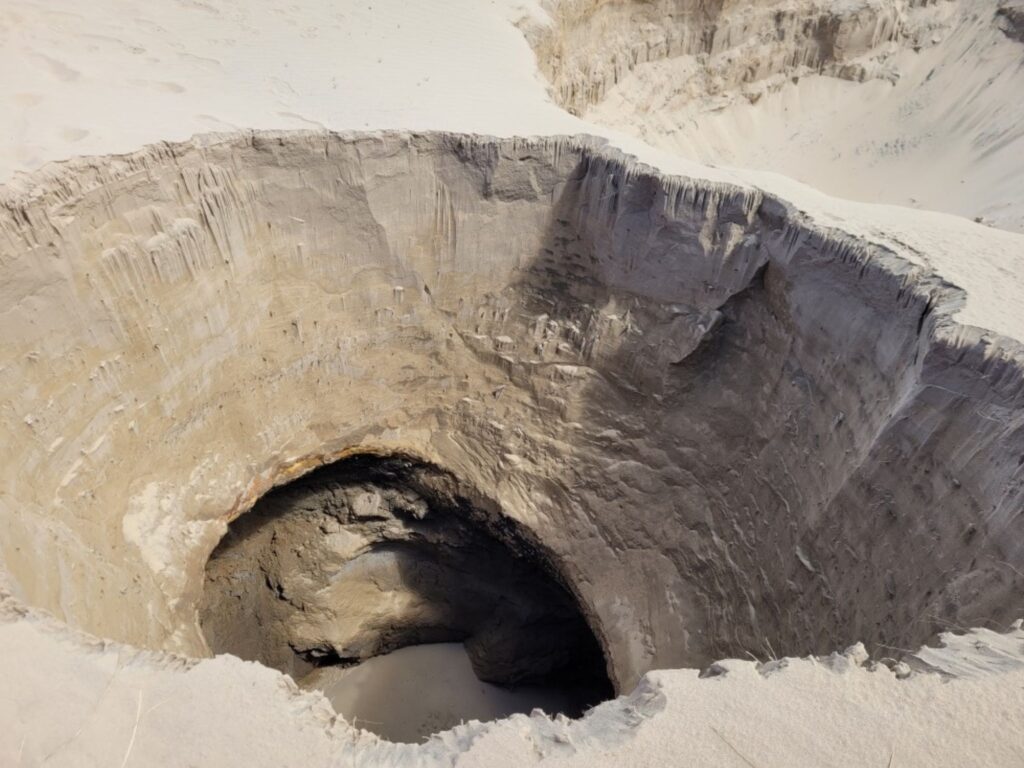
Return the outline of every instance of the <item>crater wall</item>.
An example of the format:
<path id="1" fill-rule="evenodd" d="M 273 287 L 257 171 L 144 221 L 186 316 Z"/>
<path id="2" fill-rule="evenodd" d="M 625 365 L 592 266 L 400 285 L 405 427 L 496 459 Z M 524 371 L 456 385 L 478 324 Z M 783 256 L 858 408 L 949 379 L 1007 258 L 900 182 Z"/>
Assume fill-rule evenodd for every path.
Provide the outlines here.
<path id="1" fill-rule="evenodd" d="M 5 329 L 0 372 L 0 556 L 18 597 L 96 635 L 191 655 L 208 654 L 196 617 L 205 563 L 228 525 L 270 488 L 353 452 L 401 452 L 433 463 L 477 489 L 534 539 L 586 613 L 620 691 L 650 668 L 702 665 L 722 656 L 822 653 L 862 639 L 877 656 L 893 655 L 953 626 L 1004 625 L 1024 610 L 1024 392 L 1018 343 L 953 322 L 959 289 L 881 249 L 814 227 L 784 202 L 753 191 L 660 175 L 586 139 L 503 140 L 440 134 L 255 133 L 215 137 L 52 167 L 0 191 L 0 311 Z"/>
<path id="2" fill-rule="evenodd" d="M 899 37 L 906 8 L 926 3 L 900 0 L 868 0 L 837 4 L 815 0 L 739 2 L 732 0 L 657 0 L 648 3 L 631 0 L 553 0 L 545 5 L 550 17 L 550 24 L 524 23 L 523 28 L 536 53 L 540 69 L 549 80 L 556 102 L 576 115 L 604 99 L 608 91 L 636 67 L 665 59 L 695 56 L 706 73 L 698 86 L 695 82 L 691 97 L 725 91 L 783 73 L 821 72 L 849 79 L 862 79 L 875 74 L 856 61 L 859 56 Z"/>
<path id="3" fill-rule="evenodd" d="M 556 103 L 587 120 L 639 138 L 654 146 L 705 165 L 778 173 L 840 198 L 948 212 L 1011 231 L 1024 231 L 1024 204 L 1019 185 L 1024 144 L 1017 94 L 1024 90 L 1024 49 L 1020 44 L 1020 5 L 1007 1 L 856 0 L 852 2 L 685 0 L 549 0 L 546 18 L 519 22 Z M 779 180 L 767 175 L 757 183 L 781 191 Z"/>

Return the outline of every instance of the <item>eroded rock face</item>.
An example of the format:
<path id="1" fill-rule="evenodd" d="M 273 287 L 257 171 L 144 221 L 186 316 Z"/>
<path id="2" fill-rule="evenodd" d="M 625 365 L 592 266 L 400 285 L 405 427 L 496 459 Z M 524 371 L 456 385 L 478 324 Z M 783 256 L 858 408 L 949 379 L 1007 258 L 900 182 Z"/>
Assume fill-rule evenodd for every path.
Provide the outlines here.
<path id="1" fill-rule="evenodd" d="M 784 203 L 752 191 L 666 177 L 580 139 L 505 141 L 445 135 L 256 134 L 150 148 L 129 157 L 74 162 L 5 190 L 0 217 L 0 276 L 5 310 L 0 392 L 4 406 L 0 554 L 20 597 L 100 636 L 197 655 L 209 653 L 197 621 L 206 561 L 223 534 L 267 489 L 352 452 L 403 453 L 433 464 L 474 489 L 535 543 L 588 618 L 618 690 L 628 690 L 648 668 L 702 665 L 723 656 L 825 653 L 859 639 L 880 656 L 914 646 L 947 626 L 1006 622 L 1022 612 L 1024 405 L 1020 348 L 1015 342 L 954 323 L 958 290 L 882 250 L 812 226 Z"/>

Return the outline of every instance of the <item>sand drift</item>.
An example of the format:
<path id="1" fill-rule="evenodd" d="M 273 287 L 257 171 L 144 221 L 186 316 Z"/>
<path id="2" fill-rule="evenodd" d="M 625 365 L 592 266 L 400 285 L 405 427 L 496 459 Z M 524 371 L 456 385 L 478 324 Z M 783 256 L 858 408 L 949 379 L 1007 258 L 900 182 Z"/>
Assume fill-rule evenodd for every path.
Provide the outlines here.
<path id="1" fill-rule="evenodd" d="M 824 654 L 861 640 L 875 659 L 894 659 L 952 627 L 1004 627 L 1024 613 L 1024 353 L 1014 341 L 955 323 L 961 291 L 884 250 L 814 226 L 782 201 L 754 191 L 661 175 L 587 139 L 497 140 L 456 135 L 256 133 L 150 147 L 133 155 L 73 161 L 7 187 L 0 210 L 0 270 L 6 329 L 0 383 L 11 439 L 3 441 L 0 555 L 16 597 L 98 637 L 199 658 L 224 649 L 298 675 L 326 662 L 356 661 L 418 642 L 465 640 L 478 677 L 506 684 L 562 676 L 628 694 L 649 669 L 705 666 L 724 657 Z"/>

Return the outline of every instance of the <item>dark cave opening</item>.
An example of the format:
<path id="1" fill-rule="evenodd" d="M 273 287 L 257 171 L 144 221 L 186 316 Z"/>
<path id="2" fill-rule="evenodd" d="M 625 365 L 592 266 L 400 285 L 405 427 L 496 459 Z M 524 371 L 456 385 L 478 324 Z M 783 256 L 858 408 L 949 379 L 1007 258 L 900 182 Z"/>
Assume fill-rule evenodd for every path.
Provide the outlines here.
<path id="1" fill-rule="evenodd" d="M 346 716 L 385 711 L 385 718 L 415 720 L 414 725 L 363 718 L 363 726 L 396 740 L 411 740 L 468 719 L 482 719 L 538 707 L 573 718 L 614 695 L 602 650 L 578 602 L 543 549 L 524 528 L 442 469 L 409 456 L 363 454 L 338 461 L 268 493 L 232 525 L 208 561 L 199 619 L 210 650 L 260 662 L 325 691 Z M 422 702 L 419 708 L 371 706 L 382 697 Z M 431 686 L 464 688 L 438 704 Z M 454 645 L 388 655 L 413 646 L 461 643 L 465 654 Z M 402 679 L 414 680 L 419 690 L 402 691 Z M 343 671 L 374 659 L 356 674 Z M 354 698 L 351 689 L 357 679 L 362 692 Z M 474 678 L 463 673 L 467 657 Z M 418 711 L 433 706 L 438 712 Z"/>

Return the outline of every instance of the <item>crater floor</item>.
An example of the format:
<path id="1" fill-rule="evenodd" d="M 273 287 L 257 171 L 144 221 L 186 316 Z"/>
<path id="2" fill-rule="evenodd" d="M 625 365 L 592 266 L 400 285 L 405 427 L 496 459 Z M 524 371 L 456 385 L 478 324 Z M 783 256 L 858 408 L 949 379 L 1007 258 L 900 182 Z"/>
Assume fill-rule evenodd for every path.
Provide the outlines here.
<path id="1" fill-rule="evenodd" d="M 484 721 L 501 719 L 517 713 L 530 714 L 535 708 L 550 714 L 575 711 L 577 704 L 570 692 L 559 686 L 520 685 L 512 689 L 484 682 L 478 678 L 462 645 L 456 642 L 409 646 L 351 667 L 327 667 L 316 670 L 298 681 L 304 689 L 322 691 L 338 714 L 354 726 L 371 731 L 393 742 L 416 743 L 427 740 L 434 734 L 474 720 Z"/>

